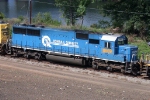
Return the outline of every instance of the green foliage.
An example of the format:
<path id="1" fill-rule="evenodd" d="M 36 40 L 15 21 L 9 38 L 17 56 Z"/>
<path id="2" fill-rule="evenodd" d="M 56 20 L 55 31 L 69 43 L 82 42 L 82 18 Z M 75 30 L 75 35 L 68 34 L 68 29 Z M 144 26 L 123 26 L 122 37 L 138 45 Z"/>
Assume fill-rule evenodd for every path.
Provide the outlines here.
<path id="1" fill-rule="evenodd" d="M 54 25 L 58 26 L 61 25 L 61 22 L 58 21 L 53 19 L 52 18 L 50 14 L 51 13 L 41 13 L 39 12 L 33 19 L 33 23 L 43 25 L 43 24 L 48 25 Z"/>
<path id="2" fill-rule="evenodd" d="M 127 35 L 129 44 L 138 46 L 138 56 L 141 56 L 142 53 L 146 54 L 150 54 L 150 47 L 146 41 L 145 40 L 141 40 L 139 36 L 138 38 L 138 36 L 134 34 L 135 35 Z"/>
<path id="3" fill-rule="evenodd" d="M 17 18 L 21 20 L 19 21 L 23 21 L 25 19 L 24 16 L 20 16 Z"/>
<path id="4" fill-rule="evenodd" d="M 96 28 L 107 28 L 111 26 L 111 24 L 107 21 L 102 20 L 98 21 L 98 24 L 93 24 L 89 27 Z"/>
<path id="5" fill-rule="evenodd" d="M 130 44 L 138 46 L 138 53 L 139 57 L 142 53 L 146 54 L 150 54 L 150 46 L 147 46 L 149 45 L 145 42 L 147 41 L 142 41 L 138 42 L 135 42 Z"/>
<path id="6" fill-rule="evenodd" d="M 4 19 L 5 18 L 4 14 L 0 12 L 0 19 Z"/>
<path id="7" fill-rule="evenodd" d="M 86 7 L 91 3 L 95 1 L 93 0 L 55 0 L 56 6 L 60 7 L 60 8 L 63 13 L 63 17 L 66 19 L 67 25 L 75 25 L 76 19 L 82 17 L 86 14 Z"/>
<path id="8" fill-rule="evenodd" d="M 114 27 L 123 27 L 124 31 L 123 29 L 124 32 L 134 33 L 135 31 L 142 37 L 147 35 L 145 34 L 147 34 L 145 30 L 149 29 L 150 27 L 150 4 L 149 0 L 119 0 L 111 2 L 112 1 L 108 0 L 109 2 L 103 5 L 103 12 L 105 16 L 110 16 L 112 20 L 112 23 Z"/>
<path id="9" fill-rule="evenodd" d="M 77 9 L 77 12 L 78 16 L 83 16 L 85 13 L 86 7 L 83 5 L 81 3 Z"/>
<path id="10" fill-rule="evenodd" d="M 3 21 L 9 23 L 11 25 L 16 24 L 20 24 L 21 22 L 21 20 L 17 18 L 10 18 L 12 19 L 8 18 L 2 19 L 5 20 Z"/>

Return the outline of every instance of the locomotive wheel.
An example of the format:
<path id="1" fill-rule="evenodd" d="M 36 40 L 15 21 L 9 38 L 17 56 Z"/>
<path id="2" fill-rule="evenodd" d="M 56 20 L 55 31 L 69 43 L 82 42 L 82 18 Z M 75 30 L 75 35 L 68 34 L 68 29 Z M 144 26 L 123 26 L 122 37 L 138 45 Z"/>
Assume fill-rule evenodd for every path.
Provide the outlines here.
<path id="1" fill-rule="evenodd" d="M 110 66 L 108 66 L 107 69 L 110 73 L 111 72 L 113 71 L 113 68 Z"/>
<path id="2" fill-rule="evenodd" d="M 87 67 L 87 63 L 86 59 L 82 59 L 82 65 L 85 67 Z"/>
<path id="3" fill-rule="evenodd" d="M 38 60 L 38 56 L 36 54 L 34 58 L 34 59 Z"/>
<path id="4" fill-rule="evenodd" d="M 137 70 L 136 66 L 132 66 L 132 68 L 131 73 L 135 76 L 137 76 L 138 72 L 138 68 Z"/>
<path id="5" fill-rule="evenodd" d="M 23 57 L 26 58 L 26 54 L 24 54 Z"/>
<path id="6" fill-rule="evenodd" d="M 6 55 L 6 44 L 3 44 L 1 50 L 1 55 Z"/>
<path id="7" fill-rule="evenodd" d="M 27 53 L 25 53 L 24 56 L 26 59 L 30 59 L 30 55 Z"/>
<path id="8" fill-rule="evenodd" d="M 41 54 L 42 53 L 37 53 L 34 55 L 34 59 L 39 60 L 41 60 L 42 59 Z"/>
<path id="9" fill-rule="evenodd" d="M 41 60 L 41 54 L 36 54 L 34 58 L 37 60 Z"/>
<path id="10" fill-rule="evenodd" d="M 89 59 L 87 62 L 89 67 L 93 66 L 92 65 L 92 60 Z"/>
<path id="11" fill-rule="evenodd" d="M 26 58 L 29 59 L 30 57 L 29 53 L 28 55 L 27 53 Z"/>
<path id="12" fill-rule="evenodd" d="M 125 69 L 123 68 L 121 68 L 121 73 L 126 74 L 125 71 Z"/>
<path id="13" fill-rule="evenodd" d="M 97 70 L 98 69 L 98 65 L 97 64 L 93 64 L 92 67 L 93 69 Z"/>
<path id="14" fill-rule="evenodd" d="M 18 57 L 18 55 L 16 51 L 14 54 L 15 57 Z"/>

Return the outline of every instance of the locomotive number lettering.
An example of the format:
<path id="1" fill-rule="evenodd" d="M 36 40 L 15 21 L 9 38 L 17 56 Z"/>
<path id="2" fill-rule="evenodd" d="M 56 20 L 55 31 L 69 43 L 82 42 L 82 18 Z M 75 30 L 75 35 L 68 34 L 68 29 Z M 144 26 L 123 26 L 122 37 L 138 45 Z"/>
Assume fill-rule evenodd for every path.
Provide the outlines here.
<path id="1" fill-rule="evenodd" d="M 102 52 L 105 53 L 112 53 L 112 50 L 110 49 L 103 49 Z"/>

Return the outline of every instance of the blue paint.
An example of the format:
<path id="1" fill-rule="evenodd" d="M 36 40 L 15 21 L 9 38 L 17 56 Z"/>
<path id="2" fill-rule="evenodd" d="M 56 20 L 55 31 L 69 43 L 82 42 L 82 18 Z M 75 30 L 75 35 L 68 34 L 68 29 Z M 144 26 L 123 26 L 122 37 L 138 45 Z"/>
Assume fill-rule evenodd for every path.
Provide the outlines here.
<path id="1" fill-rule="evenodd" d="M 84 31 L 67 30 L 50 28 L 42 28 L 23 26 L 13 26 L 13 28 L 19 28 L 24 29 L 26 30 L 24 34 L 17 32 L 19 33 L 15 33 L 15 31 L 13 31 L 12 36 L 12 46 L 15 47 L 20 47 L 26 50 L 26 49 L 42 51 L 47 52 L 52 52 L 63 53 L 67 55 L 79 56 L 81 57 L 97 59 L 101 59 L 111 61 L 119 62 L 124 63 L 126 62 L 137 61 L 137 53 L 138 47 L 136 46 L 132 46 L 127 44 L 127 40 L 128 41 L 125 35 L 114 35 L 94 34 L 90 32 Z M 29 34 L 27 30 L 30 30 L 28 29 L 40 31 L 38 35 L 33 35 Z M 78 33 L 86 36 L 80 36 L 84 38 L 84 39 L 77 38 L 77 35 L 76 35 Z"/>

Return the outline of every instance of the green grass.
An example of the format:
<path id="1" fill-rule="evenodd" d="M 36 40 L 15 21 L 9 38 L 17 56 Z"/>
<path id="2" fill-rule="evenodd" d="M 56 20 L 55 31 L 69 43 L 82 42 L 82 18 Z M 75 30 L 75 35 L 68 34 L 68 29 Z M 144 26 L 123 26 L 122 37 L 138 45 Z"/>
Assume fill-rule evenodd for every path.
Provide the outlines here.
<path id="1" fill-rule="evenodd" d="M 129 35 L 131 36 L 128 36 L 129 42 L 129 44 L 133 45 L 138 46 L 138 56 L 141 56 L 142 53 L 146 54 L 150 54 L 150 47 L 147 43 L 147 42 L 143 40 L 138 37 L 133 36 Z M 132 38 L 132 39 L 131 40 L 131 38 Z"/>
<path id="2" fill-rule="evenodd" d="M 107 33 L 111 31 L 108 29 L 98 29 L 84 26 L 81 27 L 80 25 L 71 26 L 59 25 L 61 26 L 50 25 L 52 24 L 48 25 L 48 27 L 55 28 L 63 29 L 72 30 L 85 30 L 90 31 L 96 33 Z"/>

